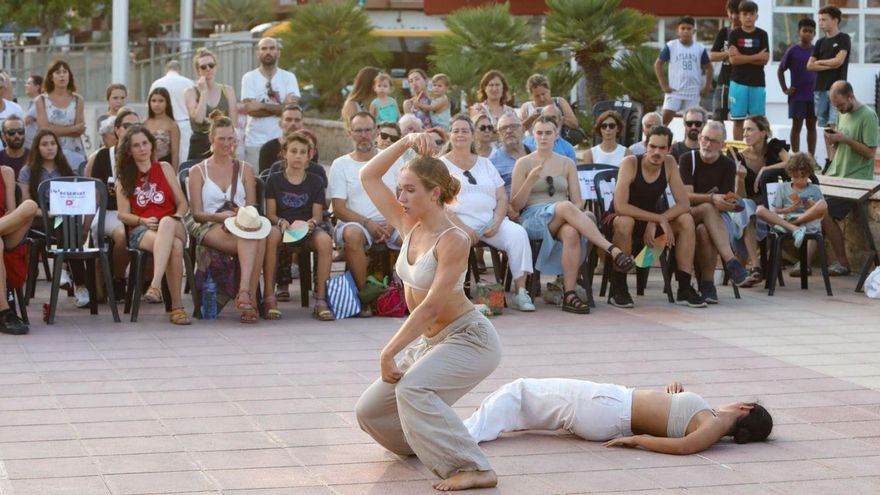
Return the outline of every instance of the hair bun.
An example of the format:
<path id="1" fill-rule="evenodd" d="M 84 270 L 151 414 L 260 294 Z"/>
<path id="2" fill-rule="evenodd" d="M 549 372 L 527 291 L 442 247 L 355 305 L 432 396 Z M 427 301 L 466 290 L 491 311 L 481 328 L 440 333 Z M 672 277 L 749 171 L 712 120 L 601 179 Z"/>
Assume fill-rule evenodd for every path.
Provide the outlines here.
<path id="1" fill-rule="evenodd" d="M 734 441 L 738 444 L 744 444 L 749 443 L 751 435 L 749 429 L 744 427 L 741 427 L 736 429 L 734 436 Z"/>
<path id="2" fill-rule="evenodd" d="M 224 117 L 226 117 L 225 113 L 221 110 L 220 109 L 216 109 L 214 110 L 208 114 L 207 119 L 211 121 L 216 121 Z"/>

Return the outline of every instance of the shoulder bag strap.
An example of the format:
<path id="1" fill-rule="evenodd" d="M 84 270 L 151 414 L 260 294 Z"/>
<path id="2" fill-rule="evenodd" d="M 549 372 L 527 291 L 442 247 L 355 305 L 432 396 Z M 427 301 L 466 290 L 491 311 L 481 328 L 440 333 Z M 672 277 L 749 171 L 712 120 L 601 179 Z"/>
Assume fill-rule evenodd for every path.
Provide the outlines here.
<path id="1" fill-rule="evenodd" d="M 241 162 L 237 159 L 233 159 L 233 176 L 231 185 L 230 190 L 231 195 L 229 201 L 237 206 L 242 206 L 235 203 L 235 198 L 237 191 L 237 184 L 239 180 L 239 175 L 241 166 Z"/>

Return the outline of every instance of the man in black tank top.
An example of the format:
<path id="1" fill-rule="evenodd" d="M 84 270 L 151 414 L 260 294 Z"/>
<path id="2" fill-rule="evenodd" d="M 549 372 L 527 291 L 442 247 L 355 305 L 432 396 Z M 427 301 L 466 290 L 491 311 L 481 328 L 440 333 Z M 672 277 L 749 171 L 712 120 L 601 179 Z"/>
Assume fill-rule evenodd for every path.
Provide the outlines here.
<path id="1" fill-rule="evenodd" d="M 640 250 L 643 243 L 654 247 L 655 238 L 665 233 L 667 237 L 667 247 L 674 249 L 677 266 L 675 276 L 678 283 L 676 302 L 693 307 L 706 307 L 705 300 L 691 287 L 695 247 L 695 225 L 691 215 L 687 192 L 679 174 L 674 158 L 668 154 L 672 141 L 672 132 L 665 126 L 655 126 L 648 136 L 646 153 L 642 156 L 628 156 L 621 162 L 614 196 L 613 243 L 626 253 L 637 254 L 633 250 L 634 244 Z M 633 302 L 628 290 L 626 273 L 615 272 L 612 276 L 609 304 L 620 307 L 633 307 Z M 676 204 L 670 208 L 666 199 L 667 184 Z"/>

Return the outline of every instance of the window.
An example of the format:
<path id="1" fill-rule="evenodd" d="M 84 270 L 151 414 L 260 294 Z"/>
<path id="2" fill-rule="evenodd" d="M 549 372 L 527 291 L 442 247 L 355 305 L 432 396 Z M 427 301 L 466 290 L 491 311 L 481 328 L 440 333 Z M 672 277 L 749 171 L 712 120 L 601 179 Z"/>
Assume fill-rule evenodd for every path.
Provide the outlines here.
<path id="1" fill-rule="evenodd" d="M 718 32 L 722 24 L 722 19 L 718 18 L 695 18 L 696 23 L 695 30 L 695 39 L 699 42 L 706 46 L 707 49 L 711 47 Z M 660 19 L 659 25 L 665 36 L 664 43 L 678 38 L 677 30 L 679 17 L 666 17 Z M 656 36 L 652 35 L 652 41 L 656 40 Z"/>
<path id="2" fill-rule="evenodd" d="M 793 44 L 799 43 L 800 39 L 798 32 L 798 22 L 803 18 L 811 18 L 812 16 L 806 13 L 775 13 L 773 16 L 773 32 L 771 40 L 772 46 L 772 60 L 779 61 L 788 47 Z"/>
<path id="3" fill-rule="evenodd" d="M 818 10 L 829 2 L 841 8 L 843 15 L 839 30 L 848 34 L 851 39 L 850 63 L 880 63 L 880 0 L 836 0 L 832 2 L 825 0 L 774 0 L 773 18 L 772 25 L 773 30 L 771 41 L 773 45 L 772 60 L 778 62 L 788 45 L 798 42 L 797 27 L 798 20 L 804 17 L 811 17 L 818 22 Z M 816 36 L 817 40 L 824 35 L 819 31 Z"/>
<path id="4" fill-rule="evenodd" d="M 844 14 L 841 22 L 839 26 L 841 32 L 848 34 L 850 37 L 851 42 L 850 63 L 862 63 L 861 51 L 860 49 L 861 45 L 858 31 L 859 31 L 859 14 Z"/>
<path id="5" fill-rule="evenodd" d="M 866 29 L 865 36 L 865 42 L 866 46 L 865 53 L 865 63 L 880 64 L 880 15 L 865 15 L 865 25 Z M 880 4 L 880 0 L 876 3 Z"/>

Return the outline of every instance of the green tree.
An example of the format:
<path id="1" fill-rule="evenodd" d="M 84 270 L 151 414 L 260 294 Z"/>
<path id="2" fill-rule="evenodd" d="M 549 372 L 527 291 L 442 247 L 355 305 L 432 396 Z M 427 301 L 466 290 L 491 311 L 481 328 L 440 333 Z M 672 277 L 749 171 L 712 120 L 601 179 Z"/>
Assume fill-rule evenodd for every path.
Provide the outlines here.
<path id="1" fill-rule="evenodd" d="M 587 96 L 591 105 L 607 98 L 604 81 L 604 68 L 610 65 L 615 56 L 621 50 L 636 47 L 649 40 L 649 34 L 657 28 L 653 16 L 643 14 L 636 10 L 628 8 L 619 8 L 620 0 L 546 0 L 549 10 L 545 20 L 543 38 L 533 49 L 534 53 L 551 52 L 558 55 L 573 56 L 585 75 Z"/>
<path id="2" fill-rule="evenodd" d="M 271 13 L 270 0 L 205 0 L 201 11 L 205 16 L 216 20 L 223 24 L 229 24 L 234 32 L 248 29 L 258 24 L 274 20 Z"/>
<path id="3" fill-rule="evenodd" d="M 641 102 L 647 112 L 661 105 L 664 96 L 654 73 L 653 65 L 659 54 L 659 49 L 644 45 L 626 51 L 617 57 L 611 66 L 606 67 L 604 75 L 606 95 L 613 98 L 628 95 L 631 101 Z"/>
<path id="4" fill-rule="evenodd" d="M 530 28 L 524 19 L 511 15 L 507 4 L 457 10 L 443 20 L 450 33 L 435 37 L 433 44 L 434 54 L 428 56 L 434 71 L 447 74 L 455 88 L 465 90 L 473 102 L 479 82 L 484 73 L 492 69 L 501 70 L 514 91 L 524 93 L 524 82 L 532 71 L 536 56 L 526 51 L 530 42 Z"/>
<path id="5" fill-rule="evenodd" d="M 311 83 L 318 94 L 316 104 L 320 110 L 341 108 L 343 100 L 342 89 L 351 82 L 359 69 L 367 65 L 384 66 L 391 56 L 380 40 L 371 34 L 373 28 L 366 13 L 357 7 L 354 0 L 337 2 L 314 3 L 298 6 L 291 13 L 289 31 L 281 35 L 283 46 L 281 64 L 285 67 L 295 66 L 298 78 Z"/>
<path id="6" fill-rule="evenodd" d="M 81 26 L 89 21 L 97 6 L 102 3 L 102 0 L 49 0 L 27 1 L 18 2 L 3 0 L 0 4 L 0 18 L 5 22 L 13 22 L 18 35 L 26 29 L 35 28 L 40 29 L 41 44 L 47 44 L 51 36 L 58 30 L 62 31 Z"/>

